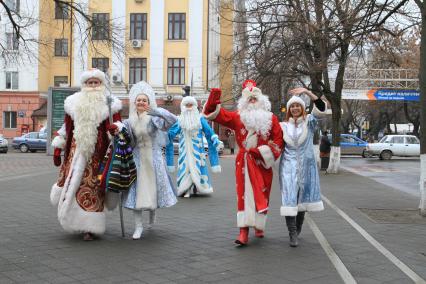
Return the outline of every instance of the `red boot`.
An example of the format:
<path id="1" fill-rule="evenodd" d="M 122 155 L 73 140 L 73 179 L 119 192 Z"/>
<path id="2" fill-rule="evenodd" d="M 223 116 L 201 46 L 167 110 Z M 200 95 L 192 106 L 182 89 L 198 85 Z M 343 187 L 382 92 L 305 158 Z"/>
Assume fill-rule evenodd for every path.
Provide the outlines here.
<path id="1" fill-rule="evenodd" d="M 248 227 L 242 227 L 241 229 L 240 227 L 240 232 L 238 237 L 235 241 L 235 243 L 241 246 L 243 246 L 247 245 L 248 241 L 248 237 L 249 229 Z"/>
<path id="2" fill-rule="evenodd" d="M 255 236 L 258 238 L 264 238 L 264 232 L 263 230 L 255 229 Z"/>

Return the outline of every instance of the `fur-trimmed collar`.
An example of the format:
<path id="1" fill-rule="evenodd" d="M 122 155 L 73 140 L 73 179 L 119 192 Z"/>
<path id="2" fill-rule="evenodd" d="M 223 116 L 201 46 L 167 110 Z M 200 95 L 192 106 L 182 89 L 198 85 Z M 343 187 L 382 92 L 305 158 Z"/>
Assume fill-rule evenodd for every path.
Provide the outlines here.
<path id="1" fill-rule="evenodd" d="M 76 105 L 79 100 L 80 97 L 84 95 L 81 91 L 67 97 L 64 102 L 64 109 L 66 113 L 70 115 L 73 120 L 74 120 L 75 110 Z M 112 95 L 111 94 L 112 99 L 111 110 L 112 114 L 114 114 L 121 110 L 122 106 L 122 102 L 116 97 Z M 104 120 L 109 117 L 109 112 L 108 107 L 105 103 L 105 106 L 103 107 L 102 116 L 103 120 Z"/>
<path id="2" fill-rule="evenodd" d="M 299 146 L 306 140 L 308 132 L 308 128 L 307 126 L 310 114 L 308 114 L 305 118 L 301 117 L 300 117 L 295 120 L 291 117 L 288 122 L 281 122 L 280 124 L 283 131 L 283 138 L 286 143 L 293 147 L 297 147 Z M 294 140 L 289 133 L 288 125 L 290 124 L 295 125 L 295 122 L 297 122 L 297 128 L 302 127 L 302 132 L 297 139 L 298 140 Z"/>

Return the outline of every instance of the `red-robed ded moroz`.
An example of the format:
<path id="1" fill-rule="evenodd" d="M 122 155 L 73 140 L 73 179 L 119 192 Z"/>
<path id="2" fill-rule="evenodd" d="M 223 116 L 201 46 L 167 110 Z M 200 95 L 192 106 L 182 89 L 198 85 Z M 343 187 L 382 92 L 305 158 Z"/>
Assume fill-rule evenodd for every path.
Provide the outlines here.
<path id="1" fill-rule="evenodd" d="M 263 95 L 260 89 L 255 86 L 254 82 L 250 81 L 243 85 L 242 97 L 238 101 L 238 111 L 228 111 L 221 107 L 220 103 L 221 89 L 212 89 L 208 101 L 204 107 L 203 112 L 207 119 L 212 120 L 235 131 L 235 137 L 239 147 L 239 151 L 236 157 L 236 168 L 237 214 L 237 225 L 240 229 L 240 234 L 235 242 L 240 245 L 245 245 L 248 241 L 248 227 L 254 227 L 256 236 L 263 237 L 266 221 L 273 175 L 272 168 L 275 160 L 279 158 L 284 144 L 282 131 L 278 119 L 271 111 L 271 104 L 267 96 Z"/>

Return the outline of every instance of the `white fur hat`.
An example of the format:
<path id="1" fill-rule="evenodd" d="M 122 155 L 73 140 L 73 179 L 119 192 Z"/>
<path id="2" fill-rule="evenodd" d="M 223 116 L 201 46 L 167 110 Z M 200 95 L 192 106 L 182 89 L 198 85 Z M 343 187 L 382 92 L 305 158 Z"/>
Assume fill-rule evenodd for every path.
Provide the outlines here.
<path id="1" fill-rule="evenodd" d="M 246 100 L 250 97 L 254 97 L 257 98 L 258 102 L 260 102 L 262 106 L 265 110 L 270 111 L 271 109 L 271 104 L 269 100 L 268 96 L 262 94 L 262 92 L 259 88 L 255 87 L 249 88 L 250 87 L 245 87 L 242 92 L 242 96 L 239 100 L 239 102 L 248 101 Z"/>
<path id="2" fill-rule="evenodd" d="M 184 96 L 182 100 L 180 105 L 181 109 L 181 112 L 183 112 L 185 108 L 185 105 L 189 103 L 193 104 L 194 107 L 195 105 L 195 108 L 198 108 L 198 104 L 196 99 L 194 97 L 190 96 Z"/>
<path id="3" fill-rule="evenodd" d="M 303 99 L 298 96 L 292 96 L 288 101 L 286 105 L 287 111 L 288 111 L 291 105 L 295 103 L 296 103 L 300 104 L 303 108 L 304 110 L 305 108 L 305 103 Z"/>
<path id="4" fill-rule="evenodd" d="M 106 80 L 105 73 L 98 69 L 94 68 L 90 69 L 89 69 L 83 72 L 80 79 L 81 86 L 84 86 L 87 80 L 91 78 L 96 78 L 100 80 L 104 85 L 106 84 Z"/>
<path id="5" fill-rule="evenodd" d="M 140 81 L 132 86 L 129 93 L 129 99 L 130 105 L 134 105 L 134 103 L 136 100 L 137 96 L 143 94 L 147 96 L 149 100 L 150 107 L 152 108 L 156 108 L 157 106 L 155 95 L 155 93 L 153 89 L 149 84 L 144 81 Z"/>

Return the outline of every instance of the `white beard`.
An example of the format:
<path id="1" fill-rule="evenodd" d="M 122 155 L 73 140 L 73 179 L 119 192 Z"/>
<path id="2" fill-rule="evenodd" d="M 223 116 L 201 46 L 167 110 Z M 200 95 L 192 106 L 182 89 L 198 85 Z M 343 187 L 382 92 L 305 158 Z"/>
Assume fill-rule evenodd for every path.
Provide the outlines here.
<path id="1" fill-rule="evenodd" d="M 262 98 L 258 98 L 258 102 L 254 103 L 250 103 L 244 97 L 239 100 L 238 104 L 238 108 L 241 120 L 246 128 L 247 130 L 255 132 L 265 137 L 268 137 L 272 124 L 272 113 L 264 108 L 265 102 Z"/>
<path id="2" fill-rule="evenodd" d="M 82 95 L 77 103 L 75 107 L 74 126 L 74 137 L 77 147 L 84 156 L 89 159 L 93 153 L 97 142 L 98 132 L 97 128 L 104 119 L 103 115 L 107 107 L 106 103 L 105 88 L 101 86 L 94 88 L 83 87 L 81 93 Z"/>
<path id="3" fill-rule="evenodd" d="M 201 127 L 200 114 L 198 110 L 196 109 L 191 109 L 193 110 L 188 110 L 182 111 L 182 112 L 178 119 L 180 127 L 185 131 L 193 132 L 198 131 Z"/>

